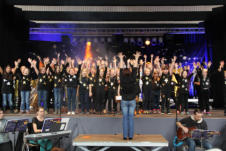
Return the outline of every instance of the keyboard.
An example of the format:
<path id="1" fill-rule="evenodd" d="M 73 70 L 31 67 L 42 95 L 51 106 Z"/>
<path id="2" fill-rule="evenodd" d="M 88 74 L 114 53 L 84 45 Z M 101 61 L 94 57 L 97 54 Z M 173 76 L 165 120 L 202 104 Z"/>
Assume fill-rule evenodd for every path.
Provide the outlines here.
<path id="1" fill-rule="evenodd" d="M 30 134 L 25 136 L 25 139 L 30 140 L 36 141 L 42 139 L 55 139 L 61 137 L 66 137 L 70 135 L 71 134 L 71 130 L 67 130 L 69 131 L 60 131 L 56 132 L 44 133 L 34 134 Z"/>

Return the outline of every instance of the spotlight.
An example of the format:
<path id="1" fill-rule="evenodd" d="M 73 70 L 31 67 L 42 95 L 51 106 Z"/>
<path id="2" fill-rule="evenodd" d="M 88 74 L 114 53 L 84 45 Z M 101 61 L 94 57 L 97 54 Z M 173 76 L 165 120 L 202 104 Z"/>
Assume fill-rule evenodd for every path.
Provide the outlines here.
<path id="1" fill-rule="evenodd" d="M 130 38 L 130 41 L 131 43 L 135 42 L 134 38 Z"/>
<path id="2" fill-rule="evenodd" d="M 158 40 L 160 44 L 163 43 L 163 38 L 161 37 L 160 36 Z"/>
<path id="3" fill-rule="evenodd" d="M 128 43 L 129 39 L 128 38 L 124 38 L 124 43 Z"/>
<path id="4" fill-rule="evenodd" d="M 109 43 L 113 41 L 112 40 L 109 36 L 107 39 L 108 44 Z"/>
<path id="5" fill-rule="evenodd" d="M 94 43 L 98 43 L 98 39 L 96 38 L 94 38 Z"/>
<path id="6" fill-rule="evenodd" d="M 148 38 L 145 42 L 145 45 L 149 46 L 151 43 L 149 39 Z"/>
<path id="7" fill-rule="evenodd" d="M 87 41 L 87 45 L 90 46 L 91 46 L 91 42 L 89 41 Z"/>
<path id="8" fill-rule="evenodd" d="M 157 38 L 155 37 L 153 37 L 152 40 L 153 43 L 156 43 L 157 42 Z"/>
<path id="9" fill-rule="evenodd" d="M 101 42 L 105 42 L 105 38 L 102 37 L 100 40 Z"/>

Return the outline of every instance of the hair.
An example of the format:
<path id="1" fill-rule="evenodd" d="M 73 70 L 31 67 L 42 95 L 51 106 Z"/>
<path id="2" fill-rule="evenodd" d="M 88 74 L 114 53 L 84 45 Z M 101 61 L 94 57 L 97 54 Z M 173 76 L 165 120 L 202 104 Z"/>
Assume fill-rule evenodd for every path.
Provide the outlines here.
<path id="1" fill-rule="evenodd" d="M 131 70 L 130 72 L 129 68 L 125 68 L 123 71 L 123 75 L 126 76 L 130 76 L 131 74 Z"/>
<path id="2" fill-rule="evenodd" d="M 203 112 L 199 109 L 195 109 L 193 113 L 195 116 L 197 113 L 201 113 Z"/>
<path id="3" fill-rule="evenodd" d="M 41 110 L 42 108 L 44 111 L 44 108 L 40 106 L 39 105 L 37 112 Z"/>
<path id="4" fill-rule="evenodd" d="M 0 107 L 0 112 L 3 111 L 2 107 L 1 109 Z"/>

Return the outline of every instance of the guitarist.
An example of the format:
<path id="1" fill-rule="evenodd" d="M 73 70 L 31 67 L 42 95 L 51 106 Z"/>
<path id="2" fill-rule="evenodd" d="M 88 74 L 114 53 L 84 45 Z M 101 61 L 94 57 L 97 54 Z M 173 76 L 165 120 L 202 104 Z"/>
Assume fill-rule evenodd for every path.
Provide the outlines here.
<path id="1" fill-rule="evenodd" d="M 206 121 L 202 118 L 203 114 L 200 110 L 196 109 L 195 109 L 192 115 L 183 119 L 176 123 L 177 127 L 182 129 L 184 133 L 188 133 L 189 132 L 189 128 L 196 127 L 198 129 L 207 130 L 208 128 Z M 201 145 L 201 141 L 199 140 L 195 140 L 191 138 L 185 138 L 184 141 L 188 146 L 188 151 L 195 151 L 196 145 Z M 202 146 L 206 149 L 211 149 L 212 147 L 212 145 L 207 141 L 209 140 L 203 140 L 202 142 Z"/>

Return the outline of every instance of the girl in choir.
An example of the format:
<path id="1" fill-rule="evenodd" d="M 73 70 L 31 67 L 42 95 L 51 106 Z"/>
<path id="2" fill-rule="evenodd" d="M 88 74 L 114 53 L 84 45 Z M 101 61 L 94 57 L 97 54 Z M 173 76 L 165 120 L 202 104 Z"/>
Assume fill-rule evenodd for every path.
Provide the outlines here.
<path id="1" fill-rule="evenodd" d="M 178 97 L 177 108 L 177 112 L 182 114 L 183 116 L 185 113 L 186 111 L 186 114 L 189 114 L 188 109 L 188 104 L 189 88 L 190 80 L 193 75 L 193 73 L 192 73 L 188 75 L 188 71 L 187 70 L 183 70 L 180 75 L 178 72 L 178 67 L 176 64 L 176 71 L 177 71 L 175 75 L 177 81 L 178 89 Z M 195 64 L 194 67 L 195 68 L 196 68 Z M 185 112 L 184 111 L 185 109 Z"/>
<path id="2" fill-rule="evenodd" d="M 49 88 L 48 90 L 49 79 L 48 75 L 49 67 L 49 58 L 44 58 L 44 65 L 40 65 L 42 64 L 40 62 L 39 70 L 38 70 L 36 65 L 37 63 L 34 59 L 32 62 L 32 68 L 34 68 L 36 75 L 37 73 L 38 79 L 37 89 L 38 91 L 38 105 L 42 107 L 44 107 L 45 111 L 45 114 L 48 114 L 48 105 L 47 107 L 48 92 Z"/>
<path id="3" fill-rule="evenodd" d="M 105 82 L 107 71 L 107 67 L 108 63 L 103 60 L 97 60 L 97 74 L 96 72 L 94 87 L 95 91 L 93 92 L 91 92 L 90 96 L 92 96 L 93 94 L 94 97 L 95 111 L 100 114 L 101 114 L 104 108 L 105 96 Z M 102 69 L 101 67 L 102 65 Z"/>
<path id="4" fill-rule="evenodd" d="M 7 103 L 8 102 L 10 110 L 11 113 L 15 112 L 13 111 L 14 107 L 13 104 L 12 95 L 14 91 L 13 84 L 13 80 L 14 74 L 19 65 L 19 64 L 21 60 L 19 58 L 18 60 L 14 62 L 15 66 L 14 68 L 11 68 L 10 65 L 7 65 L 4 71 L 2 70 L 0 70 L 2 75 L 2 85 L 1 89 L 2 95 L 2 102 L 3 104 L 2 105 L 4 113 L 6 111 Z"/>
<path id="5" fill-rule="evenodd" d="M 70 64 L 71 62 L 70 66 L 69 66 L 65 76 L 64 81 L 66 85 L 67 92 L 68 106 L 68 115 L 73 114 L 71 115 L 75 115 L 76 103 L 77 88 L 79 83 L 79 79 L 81 68 L 82 61 L 79 59 L 77 59 L 78 65 L 79 65 L 78 68 L 74 68 L 74 60 L 71 61 Z"/>

